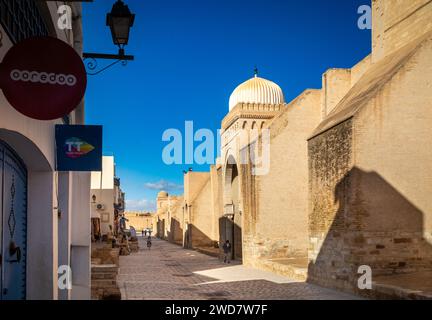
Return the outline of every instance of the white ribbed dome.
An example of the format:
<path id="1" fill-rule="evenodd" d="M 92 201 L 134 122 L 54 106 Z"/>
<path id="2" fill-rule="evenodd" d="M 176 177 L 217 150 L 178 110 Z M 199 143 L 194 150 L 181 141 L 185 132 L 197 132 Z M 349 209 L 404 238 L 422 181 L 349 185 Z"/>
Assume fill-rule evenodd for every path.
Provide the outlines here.
<path id="1" fill-rule="evenodd" d="M 236 88 L 231 95 L 229 102 L 229 108 L 230 112 L 238 103 L 246 103 L 269 104 L 283 104 L 285 101 L 283 92 L 281 88 L 275 83 L 271 81 L 256 76 L 243 83 Z"/>
<path id="2" fill-rule="evenodd" d="M 157 196 L 159 198 L 167 197 L 169 196 L 167 192 L 165 191 L 160 191 Z"/>

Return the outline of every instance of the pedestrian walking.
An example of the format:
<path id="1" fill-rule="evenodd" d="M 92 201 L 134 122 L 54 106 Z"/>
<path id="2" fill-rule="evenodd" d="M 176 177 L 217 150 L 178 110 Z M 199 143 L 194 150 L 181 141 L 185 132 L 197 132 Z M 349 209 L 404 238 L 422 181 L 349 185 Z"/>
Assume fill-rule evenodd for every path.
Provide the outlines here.
<path id="1" fill-rule="evenodd" d="M 125 232 L 126 228 L 126 222 L 129 222 L 129 220 L 123 215 L 122 214 L 119 220 L 119 226 L 120 230 L 122 233 L 123 234 Z"/>
<path id="2" fill-rule="evenodd" d="M 152 245 L 151 238 L 149 237 L 147 241 L 147 246 L 148 250 L 150 250 Z"/>
<path id="3" fill-rule="evenodd" d="M 231 245 L 229 241 L 230 240 L 226 240 L 225 244 L 223 245 L 224 259 L 224 263 L 228 263 L 229 265 L 231 258 Z"/>

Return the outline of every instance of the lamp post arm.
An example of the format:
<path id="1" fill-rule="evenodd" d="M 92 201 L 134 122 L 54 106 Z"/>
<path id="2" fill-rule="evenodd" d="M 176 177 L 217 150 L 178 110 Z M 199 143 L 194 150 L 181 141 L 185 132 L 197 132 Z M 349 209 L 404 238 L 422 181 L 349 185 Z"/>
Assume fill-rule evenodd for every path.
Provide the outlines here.
<path id="1" fill-rule="evenodd" d="M 96 59 L 102 59 L 115 60 L 128 61 L 132 61 L 134 60 L 134 56 L 130 55 L 118 54 L 111 54 L 93 53 L 83 53 L 83 58 L 85 59 L 89 58 Z"/>
<path id="2" fill-rule="evenodd" d="M 134 56 L 127 55 L 121 54 L 117 55 L 113 54 L 89 53 L 83 53 L 83 61 L 85 65 L 87 74 L 92 76 L 96 75 L 121 62 L 124 67 L 128 61 L 134 61 Z M 97 59 L 116 60 L 98 71 L 94 71 L 98 68 L 98 63 Z"/>

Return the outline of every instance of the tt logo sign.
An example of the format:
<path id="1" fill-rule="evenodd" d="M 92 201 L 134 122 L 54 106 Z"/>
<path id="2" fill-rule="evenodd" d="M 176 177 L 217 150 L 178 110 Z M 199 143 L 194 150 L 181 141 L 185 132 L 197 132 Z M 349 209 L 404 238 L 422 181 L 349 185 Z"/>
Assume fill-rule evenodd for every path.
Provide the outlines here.
<path id="1" fill-rule="evenodd" d="M 94 146 L 79 138 L 73 137 L 74 138 L 67 139 L 65 142 L 65 152 L 67 157 L 70 158 L 75 159 L 83 156 L 89 153 L 95 149 Z"/>
<path id="2" fill-rule="evenodd" d="M 56 147 L 57 163 L 56 165 L 57 171 L 102 171 L 102 126 L 74 125 L 56 125 L 55 129 Z"/>
<path id="3" fill-rule="evenodd" d="M 72 28 L 72 10 L 70 6 L 66 5 L 60 5 L 57 12 L 60 16 L 57 22 L 57 25 L 60 30 L 64 30 L 66 29 L 71 30 Z"/>

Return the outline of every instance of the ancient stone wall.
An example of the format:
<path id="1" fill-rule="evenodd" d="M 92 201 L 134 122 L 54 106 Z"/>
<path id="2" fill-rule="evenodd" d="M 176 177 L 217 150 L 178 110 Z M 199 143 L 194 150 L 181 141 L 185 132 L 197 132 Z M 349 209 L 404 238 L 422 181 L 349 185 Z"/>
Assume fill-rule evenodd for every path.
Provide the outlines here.
<path id="1" fill-rule="evenodd" d="M 323 74 L 322 79 L 322 96 L 321 94 L 322 119 L 324 119 L 336 106 L 340 101 L 346 94 L 351 87 L 351 69 L 337 69 L 333 68 L 328 70 Z"/>
<path id="2" fill-rule="evenodd" d="M 127 228 L 133 227 L 135 228 L 137 232 L 141 232 L 143 229 L 150 228 L 155 228 L 155 225 L 153 225 L 154 221 L 154 215 L 152 214 L 145 214 L 141 212 L 125 212 L 125 216 L 128 221 L 126 223 Z"/>
<path id="3" fill-rule="evenodd" d="M 361 293 L 357 286 L 359 266 L 369 266 L 374 276 L 410 273 L 432 269 L 432 206 L 430 199 L 432 184 L 431 149 L 423 147 L 432 143 L 432 108 L 432 95 L 429 89 L 432 72 L 430 61 L 432 54 L 432 35 L 425 39 L 381 61 L 371 69 L 359 83 L 363 88 L 357 88 L 345 105 L 339 111 L 342 116 L 352 112 L 352 116 L 343 122 L 320 133 L 309 141 L 310 207 L 310 261 L 308 279 L 319 284 Z"/>
<path id="4" fill-rule="evenodd" d="M 432 76 L 432 66 L 430 62 L 432 55 L 432 34 L 422 44 L 414 49 L 415 53 L 401 65 L 397 73 L 368 104 L 356 116 L 354 126 L 356 171 L 353 189 L 352 212 L 362 212 L 359 226 L 363 231 L 363 243 L 359 248 L 359 254 L 364 255 L 357 260 L 371 266 L 375 275 L 399 273 L 408 273 L 432 268 L 432 204 L 430 195 L 432 194 L 432 149 L 427 147 L 432 144 L 432 94 L 430 83 Z"/>
<path id="5" fill-rule="evenodd" d="M 183 244 L 184 226 L 184 219 L 183 198 L 183 196 L 175 197 L 175 200 L 171 200 L 170 211 L 169 222 L 168 241 L 181 245 Z"/>
<path id="6" fill-rule="evenodd" d="M 223 177 L 222 166 L 211 166 L 210 171 L 212 203 L 213 214 L 212 218 L 213 224 L 212 234 L 212 238 L 220 242 L 222 237 L 220 227 L 220 222 L 223 218 L 224 213 L 223 208 L 223 186 L 222 182 Z"/>
<path id="7" fill-rule="evenodd" d="M 191 204 L 191 219 L 190 223 L 189 228 L 191 228 L 191 233 L 192 247 L 212 247 L 217 240 L 213 238 L 213 231 L 215 220 L 213 217 L 212 196 L 211 190 L 212 192 L 210 176 L 209 174 L 207 180 L 202 189 L 198 192 L 196 197 Z"/>
<path id="8" fill-rule="evenodd" d="M 373 42 L 373 61 L 375 62 L 387 56 L 417 38 L 432 30 L 432 0 L 373 0 L 373 34 L 372 38 Z"/>
<path id="9" fill-rule="evenodd" d="M 309 157 L 310 201 L 309 232 L 310 240 L 309 257 L 310 261 L 308 279 L 326 286 L 343 286 L 352 272 L 345 260 L 346 254 L 350 255 L 344 239 L 348 227 L 345 215 L 348 205 L 350 182 L 349 173 L 352 167 L 352 120 L 349 119 L 309 141 Z"/>
<path id="10" fill-rule="evenodd" d="M 361 78 L 370 67 L 371 63 L 371 55 L 370 55 L 363 59 L 354 66 L 351 69 L 351 87 L 353 87 Z"/>
<path id="11" fill-rule="evenodd" d="M 307 90 L 290 104 L 286 106 L 286 110 L 277 117 L 269 124 L 270 140 L 270 170 L 268 174 L 257 176 L 252 176 L 250 165 L 243 168 L 242 181 L 243 198 L 245 210 L 244 217 L 244 259 L 248 264 L 255 265 L 262 260 L 307 257 L 308 241 L 308 167 L 307 138 L 318 124 L 321 118 L 320 108 L 321 90 Z"/>

